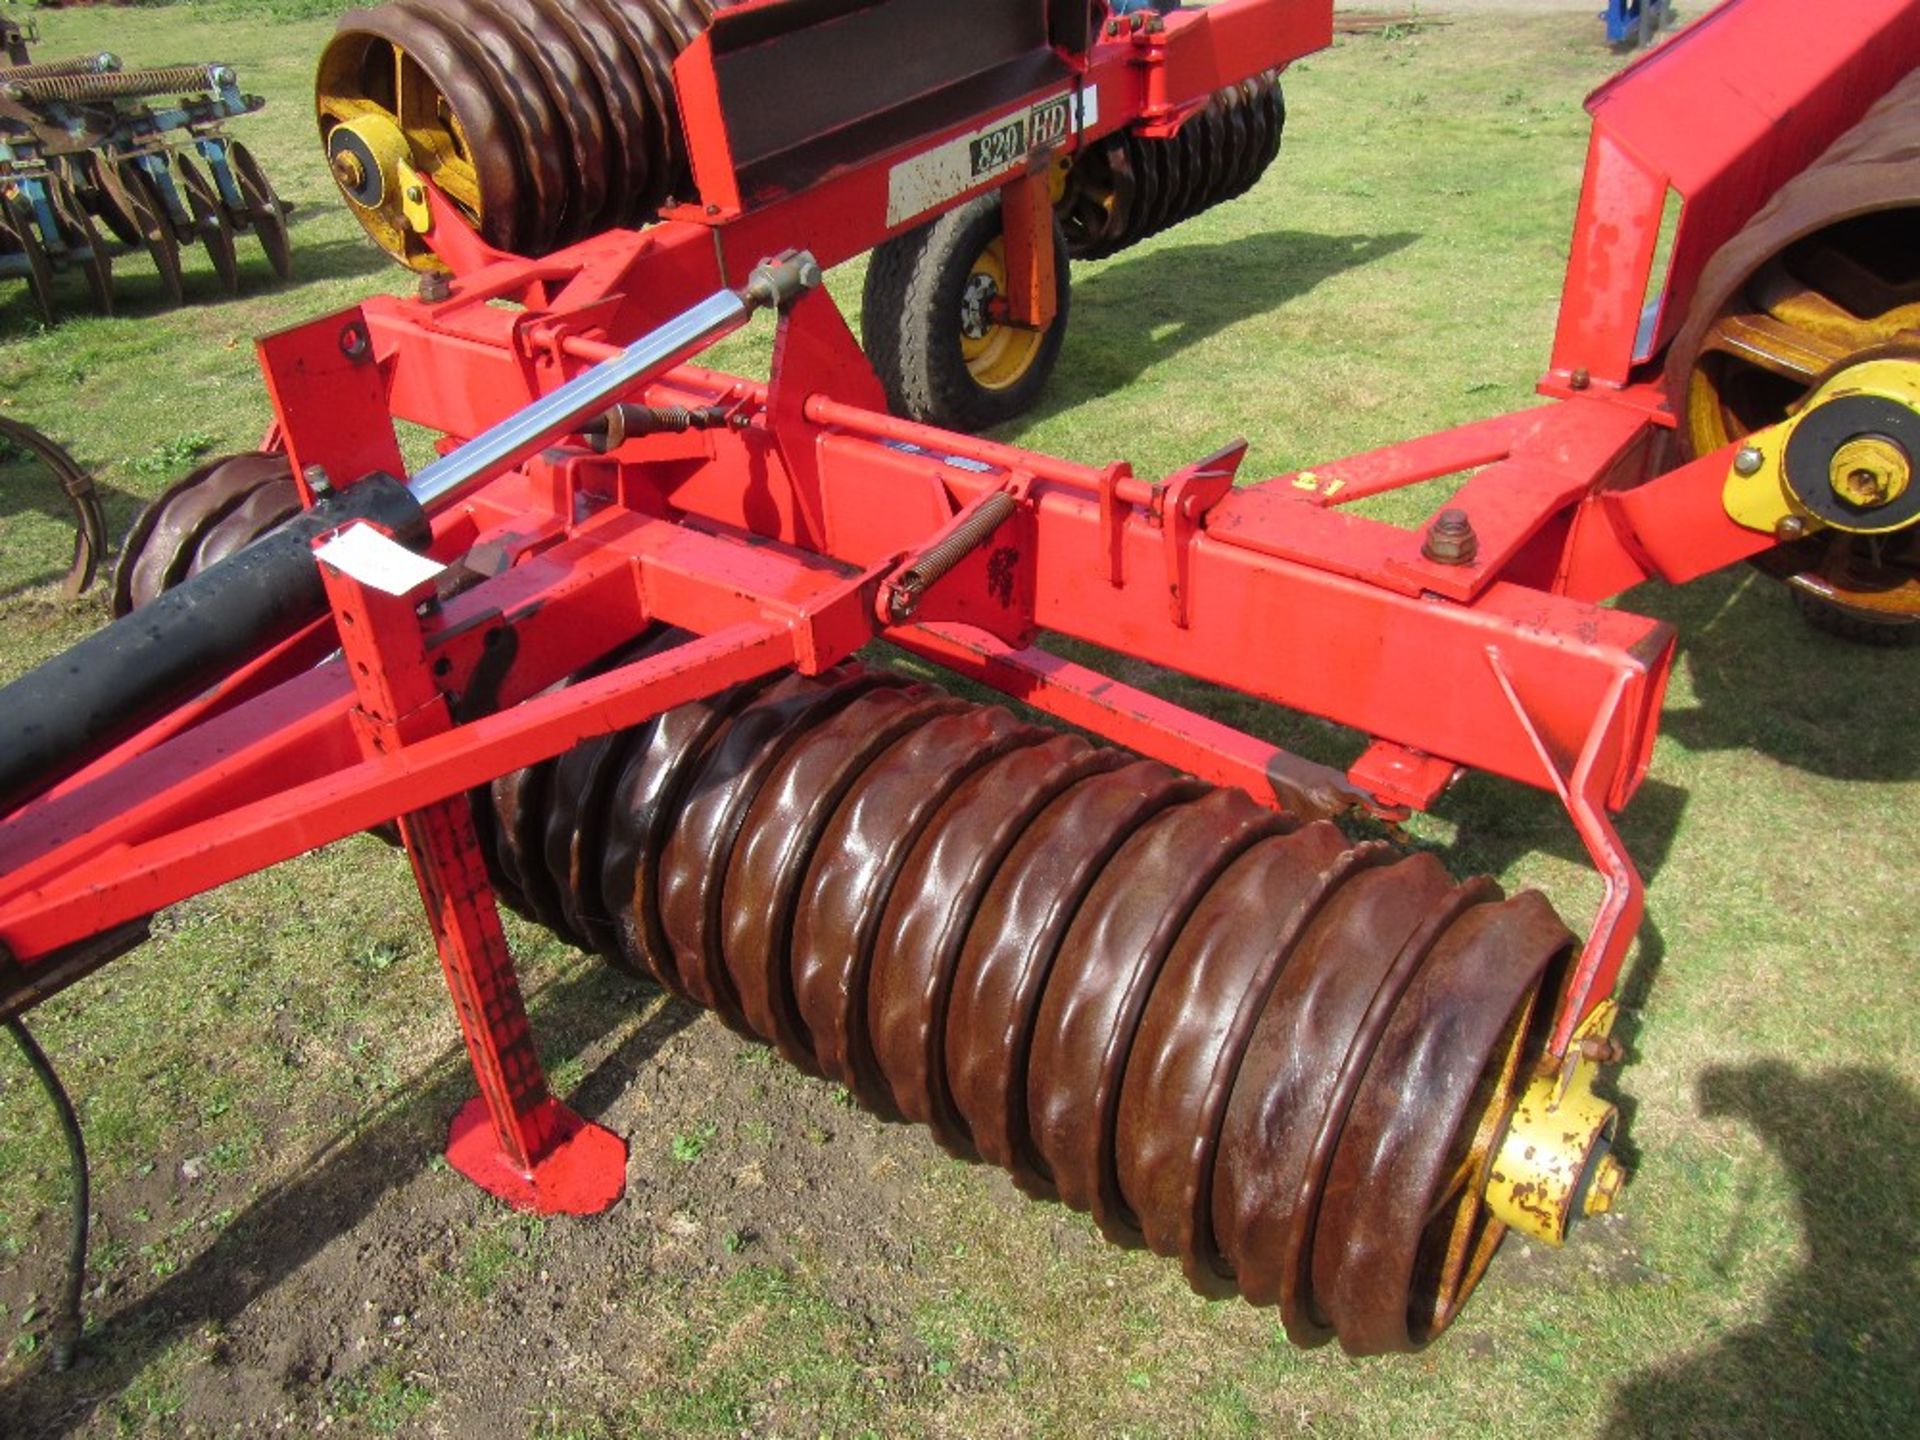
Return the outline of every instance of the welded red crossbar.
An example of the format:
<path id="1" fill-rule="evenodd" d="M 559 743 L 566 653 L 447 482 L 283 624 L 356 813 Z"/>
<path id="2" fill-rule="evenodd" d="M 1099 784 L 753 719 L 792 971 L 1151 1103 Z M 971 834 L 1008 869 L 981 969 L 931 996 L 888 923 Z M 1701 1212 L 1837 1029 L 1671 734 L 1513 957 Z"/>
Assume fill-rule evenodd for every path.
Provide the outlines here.
<path id="1" fill-rule="evenodd" d="M 1417 584 L 1417 536 L 1328 508 L 1286 479 L 1235 491 L 1188 472 L 1169 484 L 908 424 L 877 409 L 877 388 L 837 311 L 817 294 L 783 316 L 768 386 L 683 369 L 634 397 L 731 405 L 743 423 L 695 434 L 643 437 L 606 456 L 579 445 L 557 447 L 436 515 L 436 530 L 518 562 L 442 603 L 423 621 L 422 652 L 462 724 L 368 755 L 344 658 L 241 700 L 87 781 L 37 801 L 0 830 L 0 939 L 25 960 L 238 875 L 400 814 L 425 812 L 502 773 L 780 664 L 819 669 L 880 632 L 931 654 L 935 637 L 971 634 L 996 653 L 1002 684 L 1111 737 L 1301 810 L 1314 789 L 1343 804 L 1358 793 L 1350 783 L 1303 785 L 1272 748 L 1170 706 L 1141 704 L 1050 664 L 1030 648 L 1041 631 L 1062 632 L 1257 696 L 1336 718 L 1381 739 L 1556 791 L 1583 825 L 1626 800 L 1644 771 L 1673 640 L 1666 626 L 1491 576 L 1460 601 Z M 887 583 L 985 497 L 1000 490 L 1018 497 L 1012 517 L 897 624 L 882 613 Z M 709 638 L 547 696 L 538 693 L 659 619 Z M 441 342 L 443 318 L 403 304 L 367 315 L 396 369 Z M 1544 411 L 1578 417 L 1610 465 L 1644 415 L 1599 399 Z M 1633 922 L 1630 884 L 1583 973 L 1603 995 Z M 277 336 L 264 353 L 302 361 L 273 375 L 281 399 L 329 379 L 308 365 L 326 346 Z M 485 377 L 525 372 L 476 367 L 448 405 L 486 408 Z M 293 404 L 281 416 L 296 448 L 311 408 Z M 1186 586 L 1182 604 L 1167 603 L 1176 573 Z M 324 337 L 342 326 L 338 317 L 308 327 Z"/>

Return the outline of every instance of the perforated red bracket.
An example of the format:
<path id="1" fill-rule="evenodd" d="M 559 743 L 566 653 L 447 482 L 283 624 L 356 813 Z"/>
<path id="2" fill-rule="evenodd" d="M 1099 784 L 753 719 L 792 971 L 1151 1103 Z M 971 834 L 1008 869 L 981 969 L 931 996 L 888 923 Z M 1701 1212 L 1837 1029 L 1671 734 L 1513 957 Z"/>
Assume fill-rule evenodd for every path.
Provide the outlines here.
<path id="1" fill-rule="evenodd" d="M 464 793 L 401 816 L 399 823 L 480 1091 L 453 1116 L 445 1155 L 456 1170 L 515 1207 L 545 1213 L 595 1214 L 611 1206 L 624 1190 L 627 1149 L 619 1135 L 583 1119 L 550 1095 Z M 388 593 L 323 560 L 321 569 L 358 701 L 354 725 L 368 754 L 385 754 L 452 727 L 452 717 L 431 673 L 416 607 L 432 595 L 431 578 L 400 594 Z"/>

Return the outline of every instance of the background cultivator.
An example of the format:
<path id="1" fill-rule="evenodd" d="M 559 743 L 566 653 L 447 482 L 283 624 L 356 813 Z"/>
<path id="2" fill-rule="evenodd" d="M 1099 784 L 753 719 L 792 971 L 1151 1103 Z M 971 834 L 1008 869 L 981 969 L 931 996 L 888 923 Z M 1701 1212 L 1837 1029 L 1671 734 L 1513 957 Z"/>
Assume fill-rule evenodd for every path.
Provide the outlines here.
<path id="1" fill-rule="evenodd" d="M 33 62 L 23 41 L 9 40 L 0 74 L 0 275 L 24 279 L 44 322 L 57 321 L 56 276 L 76 269 L 83 276 L 95 308 L 110 315 L 114 301 L 111 268 L 115 252 L 100 233 L 102 226 L 121 245 L 151 257 L 168 303 L 185 301 L 180 254 L 182 245 L 204 244 L 222 288 L 236 294 L 240 280 L 235 235 L 256 234 L 275 275 L 285 280 L 292 272 L 284 206 L 249 149 L 223 133 L 225 121 L 255 112 L 263 102 L 240 91 L 232 67 L 216 64 L 125 69 L 117 56 L 103 52 L 67 60 Z"/>
<path id="2" fill-rule="evenodd" d="M 495 900 L 719 1017 L 862 1103 L 1091 1216 L 1107 1238 L 1174 1258 L 1197 1291 L 1275 1306 L 1290 1339 L 1368 1354 L 1418 1348 L 1451 1324 L 1509 1228 L 1552 1245 L 1618 1199 L 1617 1114 L 1595 1079 L 1617 1060 L 1615 984 L 1642 917 L 1643 883 L 1613 823 L 1648 773 L 1674 630 L 1603 602 L 1648 579 L 1679 583 L 1745 559 L 1786 578 L 1829 626 L 1894 639 L 1919 611 L 1920 417 L 1911 167 L 1897 141 L 1920 52 L 1920 3 L 1878 0 L 1810 35 L 1789 0 L 1735 2 L 1601 90 L 1544 405 L 1246 485 L 1241 441 L 1155 479 L 966 434 L 1031 404 L 1059 351 L 1073 259 L 1110 253 L 1244 191 L 1276 156 L 1284 116 L 1277 71 L 1327 41 L 1331 7 L 1302 0 L 1232 0 L 1197 11 L 1108 13 L 1079 3 L 783 0 L 709 12 L 648 1 L 397 3 L 346 18 L 318 73 L 321 142 L 353 214 L 422 283 L 263 339 L 271 448 L 201 466 L 143 514 L 121 557 L 113 624 L 0 692 L 0 1008 L 14 1016 L 135 945 L 161 907 L 355 832 L 396 823 L 429 918 L 481 1093 L 453 1118 L 448 1161 L 492 1193 L 542 1214 L 604 1210 L 625 1186 L 626 1144 L 548 1091 Z M 1538 893 L 1455 876 L 1389 837 L 1471 769 L 1555 795 L 1606 889 L 1581 935 Z M 1040 646 L 1051 635 L 1353 727 L 1370 743 L 1344 771 L 1311 762 Z M 695 357 L 764 310 L 778 315 L 766 382 L 706 369 Z M 1362 516 L 1349 503 L 1452 475 L 1466 478 L 1417 529 Z M 822 286 L 823 268 L 872 248 L 859 341 Z M 932 663 L 1025 709 L 967 700 L 893 668 L 888 652 Z M 394 421 L 444 437 L 410 473 Z"/>

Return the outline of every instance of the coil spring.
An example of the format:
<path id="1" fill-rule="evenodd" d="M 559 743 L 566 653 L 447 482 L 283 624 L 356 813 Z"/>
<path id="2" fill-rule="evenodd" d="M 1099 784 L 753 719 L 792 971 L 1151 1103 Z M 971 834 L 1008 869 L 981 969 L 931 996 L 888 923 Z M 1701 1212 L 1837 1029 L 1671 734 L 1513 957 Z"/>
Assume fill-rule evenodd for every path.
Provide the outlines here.
<path id="1" fill-rule="evenodd" d="M 810 1072 L 837 1080 L 874 1113 L 923 1123 L 948 1151 L 1004 1166 L 1024 1190 L 1086 1210 L 1110 1239 L 1177 1258 L 1195 1289 L 1278 1306 L 1289 1336 L 1308 1345 L 1335 1336 L 1357 1354 L 1414 1348 L 1446 1327 L 1502 1233 L 1478 1206 L 1479 1182 L 1569 936 L 1537 893 L 1504 900 L 1490 880 L 1453 884 L 1433 857 L 1351 842 L 1328 821 L 1296 826 L 1240 795 L 892 676 L 844 667 L 812 680 L 791 674 L 694 703 L 501 779 L 475 797 L 476 817 L 500 896 L 532 919 L 695 1002 Z M 685 637 L 661 631 L 616 660 L 657 652 Z"/>
<path id="2" fill-rule="evenodd" d="M 122 67 L 118 57 L 106 52 L 100 52 L 92 55 L 77 57 L 68 60 L 24 63 L 2 67 L 5 73 L 0 78 L 8 82 L 78 74 L 118 72 Z"/>
<path id="3" fill-rule="evenodd" d="M 1277 156 L 1286 116 L 1278 72 L 1270 72 L 1219 91 L 1169 139 L 1148 139 L 1126 129 L 1109 136 L 1075 161 L 1058 208 L 1070 255 L 1077 259 L 1102 259 L 1250 190 Z"/>
<path id="4" fill-rule="evenodd" d="M 463 199 L 483 240 L 527 256 L 542 254 L 608 228 L 645 223 L 673 194 L 686 192 L 690 177 L 672 84 L 673 59 L 708 23 L 714 6 L 705 0 L 396 0 L 343 18 L 321 61 L 317 92 L 324 142 L 335 125 L 373 106 L 391 111 L 399 106 L 398 88 L 424 85 L 434 103 L 407 102 L 410 116 L 439 114 L 433 159 L 416 153 L 415 163 L 471 166 L 470 194 Z M 424 122 L 411 118 L 407 134 L 416 139 Z"/>
<path id="5" fill-rule="evenodd" d="M 134 98 L 219 91 L 225 83 L 231 83 L 232 72 L 220 65 L 188 65 L 127 70 L 87 70 L 23 76 L 11 71 L 0 76 L 0 85 L 9 97 L 19 101 L 56 100 L 79 102 L 115 98 Z"/>

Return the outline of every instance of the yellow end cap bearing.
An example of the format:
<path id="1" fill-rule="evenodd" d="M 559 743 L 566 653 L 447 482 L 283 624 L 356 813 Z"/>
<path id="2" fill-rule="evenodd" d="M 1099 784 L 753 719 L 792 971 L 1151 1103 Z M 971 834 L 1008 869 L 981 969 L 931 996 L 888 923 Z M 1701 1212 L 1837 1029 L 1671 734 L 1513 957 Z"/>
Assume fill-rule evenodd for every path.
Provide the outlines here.
<path id="1" fill-rule="evenodd" d="M 1611 1149 L 1618 1122 L 1618 1110 L 1593 1090 L 1599 1067 L 1619 1057 L 1619 1047 L 1608 1038 L 1618 1007 L 1611 999 L 1600 1004 L 1578 1028 L 1560 1065 L 1551 1073 L 1535 1077 L 1522 1092 L 1489 1169 L 1484 1199 L 1494 1215 L 1513 1229 L 1549 1245 L 1561 1245 L 1574 1218 L 1609 1212 L 1625 1182 L 1625 1170 Z"/>
<path id="2" fill-rule="evenodd" d="M 380 244 L 395 254 L 409 253 L 408 237 L 428 234 L 432 224 L 425 186 L 413 160 L 406 134 L 390 116 L 369 112 L 338 124 L 328 132 L 326 145 L 330 170 L 342 193 Z"/>
<path id="3" fill-rule="evenodd" d="M 1920 522 L 1920 488 L 1913 485 L 1915 461 L 1920 457 L 1920 359 L 1882 358 L 1849 365 L 1817 388 L 1790 420 L 1747 436 L 1736 454 L 1722 497 L 1728 515 L 1743 527 L 1792 538 L 1822 527 L 1859 535 L 1889 534 Z"/>

